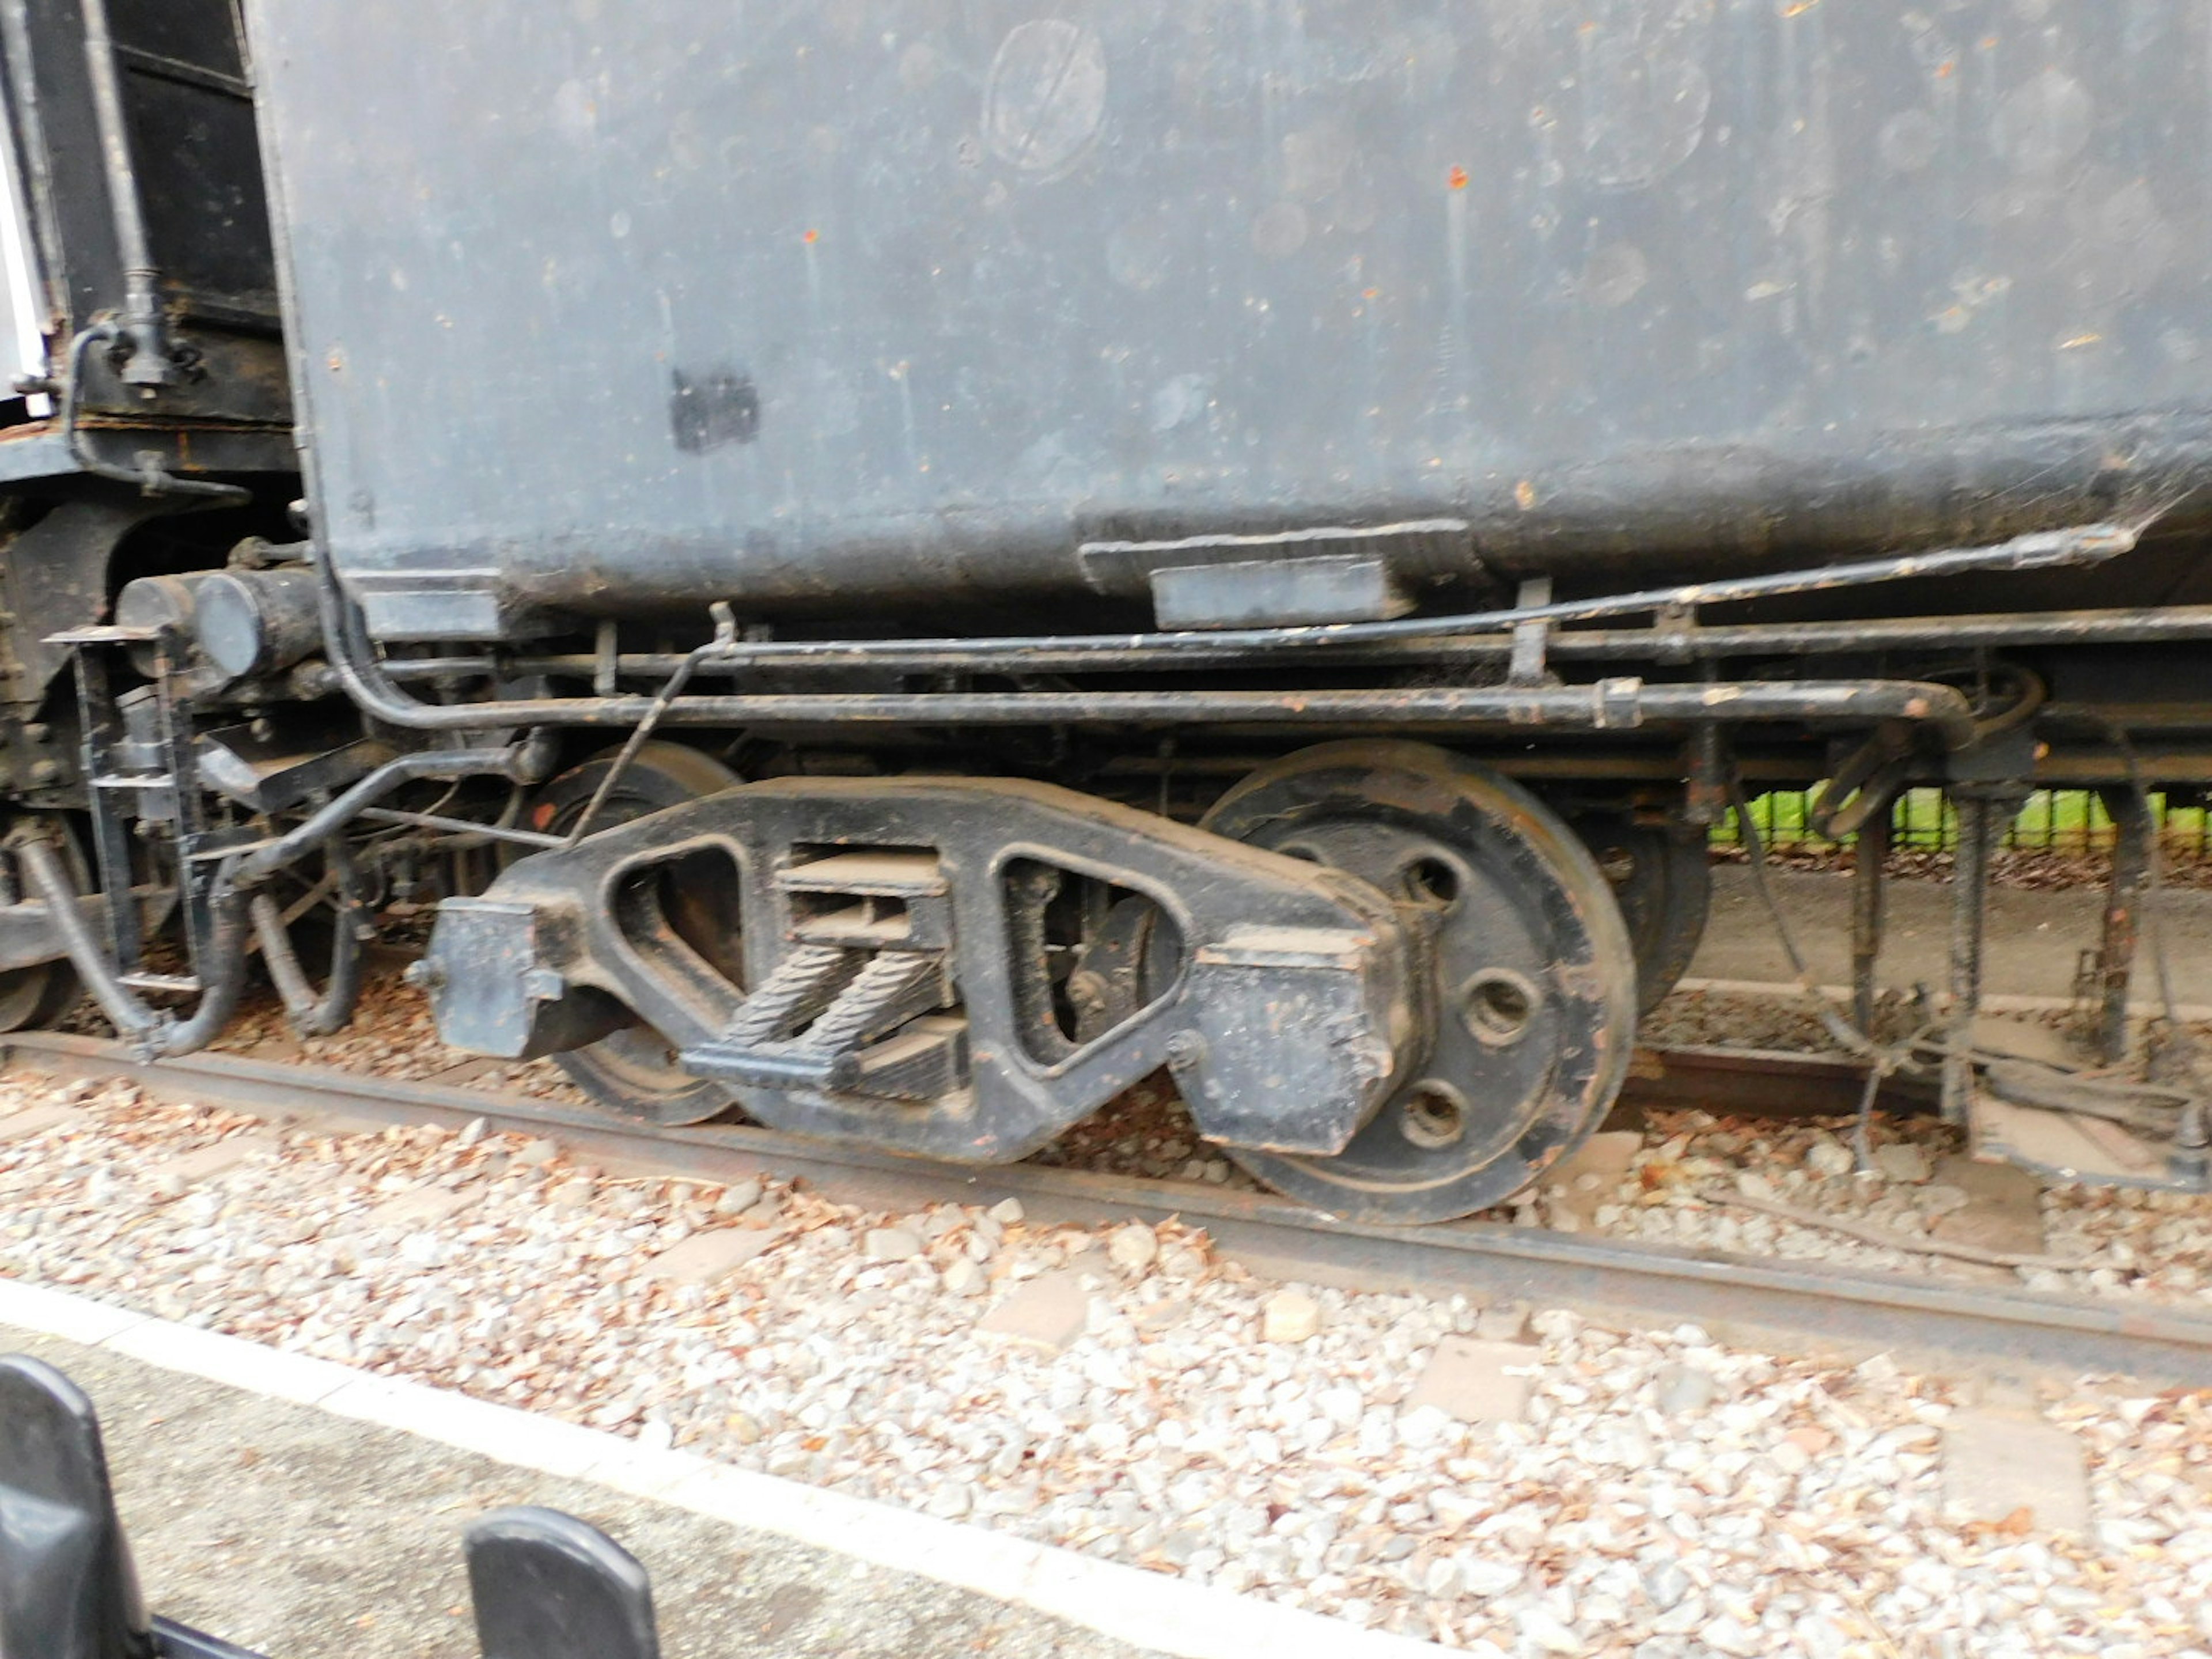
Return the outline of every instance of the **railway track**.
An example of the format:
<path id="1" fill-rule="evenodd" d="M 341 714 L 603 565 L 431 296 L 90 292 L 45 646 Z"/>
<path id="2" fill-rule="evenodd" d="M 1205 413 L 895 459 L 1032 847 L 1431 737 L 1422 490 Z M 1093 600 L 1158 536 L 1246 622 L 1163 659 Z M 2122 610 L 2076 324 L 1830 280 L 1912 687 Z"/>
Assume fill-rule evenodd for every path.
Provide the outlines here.
<path id="1" fill-rule="evenodd" d="M 1175 1215 L 1207 1229 L 1224 1253 L 1261 1272 L 1357 1289 L 1520 1299 L 1651 1326 L 1694 1321 L 1727 1340 L 1893 1352 L 1919 1364 L 1960 1365 L 2009 1375 L 2095 1372 L 2200 1385 L 2212 1376 L 2212 1317 L 2166 1306 L 2057 1296 L 1662 1247 L 1474 1220 L 1411 1230 L 1357 1224 L 1318 1213 L 1272 1194 L 1024 1164 L 975 1168 L 925 1162 L 736 1124 L 652 1129 L 533 1097 L 210 1054 L 145 1062 L 104 1039 L 53 1033 L 15 1033 L 4 1040 L 5 1067 L 64 1079 L 131 1080 L 157 1098 L 215 1105 L 271 1119 L 458 1127 L 481 1117 L 490 1128 L 555 1139 L 577 1156 L 623 1172 L 725 1182 L 758 1174 L 804 1180 L 841 1201 L 890 1208 L 1019 1199 L 1028 1213 L 1048 1224 L 1087 1224 Z M 1802 1116 L 1846 1111 L 1857 1102 L 1858 1074 L 1833 1060 L 1785 1054 L 1681 1048 L 1640 1051 L 1626 1101 Z"/>

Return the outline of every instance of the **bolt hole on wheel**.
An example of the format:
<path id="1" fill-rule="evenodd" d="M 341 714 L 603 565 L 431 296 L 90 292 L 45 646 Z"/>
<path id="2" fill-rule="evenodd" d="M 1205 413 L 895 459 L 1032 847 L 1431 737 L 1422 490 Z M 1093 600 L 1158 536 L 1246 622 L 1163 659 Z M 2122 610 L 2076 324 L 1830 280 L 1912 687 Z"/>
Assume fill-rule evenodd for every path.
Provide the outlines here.
<path id="1" fill-rule="evenodd" d="M 1478 1041 L 1492 1047 L 1504 1047 L 1521 1041 L 1528 1034 L 1540 1002 L 1541 992 L 1527 976 L 1510 969 L 1492 967 L 1475 975 L 1463 989 L 1461 1000 L 1463 1017 Z"/>

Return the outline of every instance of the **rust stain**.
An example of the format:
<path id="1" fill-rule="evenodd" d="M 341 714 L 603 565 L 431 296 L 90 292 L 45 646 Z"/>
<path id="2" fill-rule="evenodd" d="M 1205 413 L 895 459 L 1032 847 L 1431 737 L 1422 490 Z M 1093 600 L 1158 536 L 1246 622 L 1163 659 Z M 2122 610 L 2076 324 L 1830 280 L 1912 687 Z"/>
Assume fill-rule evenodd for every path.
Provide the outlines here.
<path id="1" fill-rule="evenodd" d="M 1455 191 L 1467 189 L 1470 177 L 1464 167 L 1454 166 L 1448 173 L 1448 181 L 1450 188 Z"/>
<path id="2" fill-rule="evenodd" d="M 1525 479 L 1516 483 L 1514 493 L 1516 504 L 1524 511 L 1533 510 L 1538 503 L 1538 493 L 1532 482 Z"/>
<path id="3" fill-rule="evenodd" d="M 816 244 L 819 239 L 819 233 L 817 228 L 809 228 L 803 233 L 802 240 L 808 245 Z"/>

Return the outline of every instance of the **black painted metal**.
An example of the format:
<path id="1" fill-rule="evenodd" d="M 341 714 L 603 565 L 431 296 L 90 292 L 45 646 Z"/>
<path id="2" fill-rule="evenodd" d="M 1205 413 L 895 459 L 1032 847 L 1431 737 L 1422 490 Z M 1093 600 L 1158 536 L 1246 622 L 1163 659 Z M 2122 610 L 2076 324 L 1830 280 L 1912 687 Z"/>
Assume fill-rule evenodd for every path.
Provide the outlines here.
<path id="1" fill-rule="evenodd" d="M 280 442 L 256 447 L 253 467 L 288 467 L 280 443 L 290 407 L 277 328 L 276 273 L 246 64 L 233 0 L 175 0 L 155 7 L 113 0 L 13 0 L 0 14 L 8 119 L 41 289 L 33 301 L 53 319 L 52 359 L 75 407 L 109 416 L 99 432 L 86 431 L 79 460 L 131 471 L 144 449 L 192 469 L 203 465 L 167 442 L 179 422 L 212 420 L 263 428 Z M 98 325 L 101 349 L 65 367 L 60 346 Z M 116 423 L 134 428 L 115 441 Z"/>
<path id="2" fill-rule="evenodd" d="M 586 1046 L 635 1018 L 676 1048 L 686 1070 L 732 1085 L 751 1115 L 775 1126 L 968 1162 L 1021 1158 L 1161 1066 L 1173 1064 L 1203 1133 L 1230 1145 L 1324 1154 L 1341 1150 L 1393 1091 L 1424 1032 L 1408 999 L 1411 942 L 1398 907 L 1364 881 L 1096 798 L 1018 779 L 800 779 L 768 780 L 660 811 L 511 866 L 482 897 L 447 900 L 422 970 L 445 1042 L 474 1051 L 517 1058 Z M 1152 1000 L 1115 1028 L 1076 1045 L 1056 1025 L 1044 913 L 1064 886 L 1087 881 L 1146 896 L 1172 918 L 1180 951 Z M 686 937 L 669 895 L 711 889 L 729 895 L 710 938 Z M 742 961 L 714 964 L 702 952 L 742 948 Z"/>
<path id="3" fill-rule="evenodd" d="M 465 1537 L 468 1567 L 482 1659 L 659 1659 L 659 1649 L 647 1573 L 634 1557 L 596 1528 L 564 1514 L 543 1508 L 514 1508 L 491 1512 L 470 1526 Z"/>
<path id="4" fill-rule="evenodd" d="M 1711 884 L 1708 831 L 1674 820 L 1659 823 L 1637 823 L 1628 814 L 1616 811 L 1577 813 L 1571 825 L 1594 855 L 1611 884 L 1634 946 L 1639 1012 L 1648 1014 L 1659 1005 L 1686 972 L 1704 933 L 1711 907 Z"/>
<path id="5" fill-rule="evenodd" d="M 39 1359 L 13 1354 L 0 1358 L 0 1651 L 43 1659 L 151 1659 L 150 1633 L 129 1549 L 116 1510 L 99 1423 L 90 1400 L 63 1375 Z"/>
<path id="6" fill-rule="evenodd" d="M 1521 787 L 1426 744 L 1353 740 L 1301 750 L 1239 782 L 1202 821 L 1211 832 L 1346 871 L 1398 899 L 1419 949 L 1404 1003 L 1425 1037 L 1386 1102 L 1349 1144 L 1328 1156 L 1300 1155 L 1302 1148 L 1228 1145 L 1230 1154 L 1277 1190 L 1340 1216 L 1386 1225 L 1442 1221 L 1485 1210 L 1542 1177 L 1603 1121 L 1627 1072 L 1637 1017 L 1637 971 L 1632 939 L 1606 878 L 1569 827 Z"/>
<path id="7" fill-rule="evenodd" d="M 2203 169 L 2171 134 L 2202 123 L 2209 46 L 2187 0 L 2065 4 L 2033 33 L 2002 0 L 1966 0 L 1922 29 L 1890 8 L 1605 5 L 1596 11 L 1401 0 L 1352 8 L 1080 1 L 1043 16 L 889 3 L 856 28 L 836 9 L 805 8 L 763 23 L 706 0 L 588 13 L 261 0 L 252 9 L 325 536 L 384 634 L 495 637 L 520 613 L 694 605 L 708 595 L 789 609 L 895 599 L 941 605 L 1098 592 L 1085 545 L 1456 520 L 1468 526 L 1415 580 L 1635 562 L 1693 572 L 2069 522 L 2172 503 L 2193 520 L 2212 438 L 2203 354 L 2191 352 L 2207 278 L 2185 255 L 2212 224 Z M 430 400 L 397 423 L 368 388 L 416 385 L 428 363 L 486 399 Z"/>
<path id="8" fill-rule="evenodd" d="M 2095 1041 L 2100 1057 L 2109 1066 L 2124 1061 L 2129 1051 L 2128 1004 L 2138 940 L 2145 929 L 2142 910 L 2153 883 L 2159 830 L 2149 801 L 2139 796 L 2132 787 L 2103 792 L 2102 801 L 2113 823 L 2115 834 L 2100 943 L 2094 969 L 2096 1006 Z M 2168 988 L 2160 975 L 2161 990 Z"/>
<path id="9" fill-rule="evenodd" d="M 1684 662 L 1759 655 L 1861 655 L 1902 649 L 1978 648 L 2162 642 L 2212 637 L 2212 606 L 2181 605 L 2151 609 L 2033 612 L 1725 626 L 1696 623 L 1645 629 L 1583 629 L 1553 633 L 1547 653 L 1555 659 Z M 382 664 L 393 681 L 489 676 L 503 667 L 518 675 L 585 678 L 608 666 L 623 678 L 664 679 L 685 659 L 671 653 L 622 652 L 609 663 L 584 653 L 523 653 L 502 664 L 489 657 L 397 658 Z M 1299 660 L 1317 667 L 1503 661 L 1512 653 L 1512 635 L 1502 631 L 1490 635 L 1423 638 L 1345 647 L 1318 641 L 1300 648 Z M 1149 647 L 1063 651 L 1037 645 L 1022 657 L 1024 669 L 1039 673 L 1079 669 L 1090 672 L 1155 671 L 1162 656 Z M 973 663 L 963 642 L 926 648 L 916 643 L 888 663 L 906 671 L 962 672 Z M 1172 660 L 1188 668 L 1248 663 L 1251 652 L 1217 642 L 1179 650 Z M 748 664 L 709 659 L 696 670 L 702 677 L 744 673 Z"/>

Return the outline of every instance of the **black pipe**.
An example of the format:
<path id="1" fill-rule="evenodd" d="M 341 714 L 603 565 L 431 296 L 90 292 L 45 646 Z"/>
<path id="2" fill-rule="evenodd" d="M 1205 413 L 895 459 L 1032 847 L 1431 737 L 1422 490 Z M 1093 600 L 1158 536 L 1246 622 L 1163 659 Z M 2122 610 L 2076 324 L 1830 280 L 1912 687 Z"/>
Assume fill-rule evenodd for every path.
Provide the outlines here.
<path id="1" fill-rule="evenodd" d="M 1911 681 L 1771 682 L 1649 685 L 1632 678 L 1571 687 L 1376 689 L 1304 691 L 1225 691 L 749 694 L 685 696 L 666 706 L 670 723 L 757 727 L 849 724 L 1037 726 L 1118 724 L 1337 725 L 1549 726 L 1578 730 L 1628 729 L 1649 723 L 1730 724 L 1773 720 L 1858 723 L 1900 719 L 1935 728 L 1948 750 L 1966 748 L 1976 734 L 1973 714 L 1961 693 L 1948 686 Z M 653 703 L 649 698 L 578 699 L 571 719 L 587 726 L 627 725 L 644 719 Z M 562 704 L 515 704 L 533 722 L 561 719 Z"/>
<path id="2" fill-rule="evenodd" d="M 246 892 L 235 884 L 235 860 L 227 860 L 216 874 L 210 895 L 213 925 L 205 957 L 198 965 L 204 987 L 193 1013 L 184 1020 L 150 1006 L 125 985 L 83 917 L 74 885 L 48 843 L 31 839 L 16 848 L 26 874 L 50 911 L 73 966 L 126 1042 L 145 1059 L 189 1054 L 204 1047 L 220 1033 L 235 1010 L 246 976 Z"/>
<path id="3" fill-rule="evenodd" d="M 495 775 L 521 783 L 539 781 L 550 769 L 550 746 L 542 733 L 520 742 L 499 747 L 426 750 L 399 756 L 380 766 L 281 836 L 258 845 L 241 859 L 239 879 L 249 885 L 293 862 L 325 841 L 394 788 L 416 780 Z"/>
<path id="4" fill-rule="evenodd" d="M 302 1037 L 327 1036 L 343 1028 L 350 1020 L 359 1000 L 364 975 L 365 954 L 357 884 L 343 840 L 333 836 L 325 848 L 337 899 L 330 969 L 325 991 L 319 996 L 307 981 L 276 899 L 265 891 L 254 894 L 248 910 L 267 969 L 294 1031 Z"/>
<path id="5" fill-rule="evenodd" d="M 109 325 L 109 337 L 124 342 L 131 352 L 123 376 L 131 386 L 161 386 L 173 378 L 167 347 L 167 318 L 160 290 L 160 274 L 153 261 L 140 186 L 133 164 L 128 112 L 118 46 L 108 21 L 106 0 L 82 0 L 82 21 L 88 78 L 113 235 L 125 287 L 120 325 Z"/>
<path id="6" fill-rule="evenodd" d="M 2177 641 L 2212 638 L 2212 605 L 2157 609 L 2003 613 L 1811 623 L 1564 631 L 1551 635 L 1546 653 L 1553 660 L 1705 661 L 1737 656 L 1863 654 L 1896 649 L 1999 647 Z M 1367 647 L 1307 647 L 1299 661 L 1335 666 L 1397 666 L 1508 659 L 1513 648 L 1510 633 L 1492 635 L 1411 639 Z M 499 658 L 486 656 L 386 661 L 383 670 L 396 681 L 494 676 L 587 678 L 603 665 L 600 658 L 581 653 Z M 1248 650 L 1179 651 L 1170 659 L 1150 650 L 1073 653 L 1036 652 L 1022 659 L 1022 672 L 1153 671 L 1170 659 L 1177 666 L 1250 666 L 1261 659 Z M 918 647 L 909 654 L 874 657 L 868 666 L 913 672 L 957 672 L 975 666 L 964 652 Z M 634 653 L 616 659 L 616 672 L 624 677 L 665 678 L 686 659 L 683 653 Z M 709 659 L 699 665 L 702 675 L 742 672 L 748 665 Z M 830 659 L 809 665 L 841 666 Z"/>
<path id="7" fill-rule="evenodd" d="M 1018 659 L 1024 666 L 1037 653 L 1056 653 L 1071 657 L 1138 651 L 1178 657 L 1184 653 L 1304 651 L 1330 646 L 1447 638 L 1540 624 L 1550 627 L 1623 616 L 1831 591 L 1923 577 L 2036 569 L 2102 562 L 2133 549 L 2137 532 L 2118 526 L 2100 525 L 2024 535 L 1987 546 L 1951 549 L 1531 606 L 1386 622 L 1088 635 L 1032 635 L 905 641 L 734 642 L 713 653 L 722 660 L 749 665 L 876 665 L 915 650 L 958 653 L 969 665 L 994 659 Z"/>
<path id="8" fill-rule="evenodd" d="M 140 471 L 106 461 L 93 453 L 84 441 L 81 423 L 84 360 L 91 344 L 127 337 L 121 327 L 109 321 L 87 327 L 73 338 L 64 356 L 64 372 L 58 422 L 68 455 L 81 470 L 91 475 L 134 486 L 147 496 L 179 495 L 204 499 L 212 505 L 242 506 L 252 501 L 252 492 L 241 487 L 205 480 L 179 478 L 152 462 Z"/>
<path id="9" fill-rule="evenodd" d="M 1510 723 L 1548 718 L 1535 712 L 1547 696 L 1577 699 L 1585 693 L 1514 688 L 1510 692 L 1249 694 L 1206 692 L 1159 694 L 926 694 L 921 696 L 691 696 L 672 702 L 639 696 L 425 704 L 400 690 L 385 673 L 326 552 L 318 550 L 319 600 L 329 654 L 345 690 L 366 712 L 391 724 L 421 730 L 474 730 L 513 724 L 629 727 L 650 716 L 678 724 L 811 723 L 842 719 L 1046 725 L 1075 720 L 1207 720 L 1271 717 L 1263 712 L 1208 701 L 1252 696 L 1294 719 L 1324 703 L 1344 708 L 1344 719 L 1389 718 L 1390 706 L 1346 699 L 1511 696 L 1516 712 L 1496 716 Z M 2109 559 L 2135 545 L 2136 532 L 2119 526 L 2101 526 L 2022 536 L 1989 547 L 1959 549 L 1542 606 L 1389 623 L 1182 634 L 776 644 L 720 643 L 702 657 L 733 662 L 823 661 L 833 654 L 856 663 L 917 649 L 958 652 L 968 668 L 998 656 L 1027 661 L 1033 652 L 1267 650 L 1424 638 L 1711 604 L 1966 571 L 2033 568 Z M 1785 708 L 1765 715 L 1724 709 L 1710 695 L 1731 688 L 1697 687 L 1682 713 L 1650 717 L 1711 720 L 1791 717 Z M 1481 720 L 1474 702 L 1421 718 Z M 1868 692 L 1895 683 L 1860 682 Z M 1097 705 L 1120 701 L 1113 713 Z"/>

